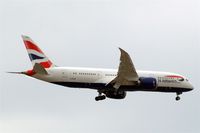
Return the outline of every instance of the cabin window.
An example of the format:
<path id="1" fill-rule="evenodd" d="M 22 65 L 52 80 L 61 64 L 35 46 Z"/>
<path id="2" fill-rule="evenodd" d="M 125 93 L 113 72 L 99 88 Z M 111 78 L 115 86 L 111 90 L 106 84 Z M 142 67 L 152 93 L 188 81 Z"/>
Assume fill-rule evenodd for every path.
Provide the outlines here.
<path id="1" fill-rule="evenodd" d="M 95 73 L 78 73 L 79 75 L 98 75 Z M 73 74 L 77 74 L 77 73 L 73 73 Z"/>
<path id="2" fill-rule="evenodd" d="M 105 76 L 116 76 L 116 74 L 105 74 Z"/>

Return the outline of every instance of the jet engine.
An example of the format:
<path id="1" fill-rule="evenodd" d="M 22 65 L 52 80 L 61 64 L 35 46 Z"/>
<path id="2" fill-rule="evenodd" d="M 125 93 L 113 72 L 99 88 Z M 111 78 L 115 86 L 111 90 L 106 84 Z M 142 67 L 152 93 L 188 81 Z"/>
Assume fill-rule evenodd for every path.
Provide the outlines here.
<path id="1" fill-rule="evenodd" d="M 106 92 L 106 97 L 116 99 L 124 99 L 126 96 L 126 92 L 124 91 L 119 91 L 115 92 L 111 91 L 112 92 L 108 91 L 110 92 Z"/>
<path id="2" fill-rule="evenodd" d="M 140 80 L 140 84 L 142 88 L 147 89 L 155 89 L 157 86 L 157 80 L 155 78 L 149 77 L 143 77 L 138 80 Z"/>

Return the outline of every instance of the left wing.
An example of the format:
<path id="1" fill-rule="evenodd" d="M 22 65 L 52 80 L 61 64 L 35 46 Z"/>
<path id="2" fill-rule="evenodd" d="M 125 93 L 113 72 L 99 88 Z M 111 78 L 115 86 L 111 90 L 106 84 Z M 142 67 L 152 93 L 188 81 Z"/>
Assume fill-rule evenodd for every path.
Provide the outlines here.
<path id="1" fill-rule="evenodd" d="M 129 55 L 127 52 L 120 48 L 119 48 L 121 53 L 120 62 L 118 70 L 117 77 L 110 82 L 109 84 L 112 84 L 115 89 L 117 89 L 121 87 L 119 86 L 128 85 L 136 85 L 138 82 L 139 78 L 135 68 Z"/>

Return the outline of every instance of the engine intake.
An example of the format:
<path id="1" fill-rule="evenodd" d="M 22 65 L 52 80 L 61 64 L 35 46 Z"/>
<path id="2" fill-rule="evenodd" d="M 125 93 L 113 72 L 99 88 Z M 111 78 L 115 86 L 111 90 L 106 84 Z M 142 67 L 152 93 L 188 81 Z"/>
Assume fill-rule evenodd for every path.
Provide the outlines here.
<path id="1" fill-rule="evenodd" d="M 157 88 L 157 80 L 155 78 L 149 77 L 141 77 L 140 79 L 139 77 L 141 87 L 145 89 L 153 89 Z"/>

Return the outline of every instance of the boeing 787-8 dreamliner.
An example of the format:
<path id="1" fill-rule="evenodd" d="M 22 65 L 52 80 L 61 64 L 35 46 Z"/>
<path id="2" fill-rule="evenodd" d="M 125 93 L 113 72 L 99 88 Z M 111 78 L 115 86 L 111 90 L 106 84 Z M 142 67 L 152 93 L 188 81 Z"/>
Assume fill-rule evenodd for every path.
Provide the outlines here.
<path id="1" fill-rule="evenodd" d="M 59 67 L 52 63 L 52 62 L 43 52 L 30 37 L 26 36 L 22 36 L 24 43 L 33 66 L 31 70 L 20 72 L 12 72 L 10 73 L 24 74 L 31 77 L 51 83 L 68 87 L 79 88 L 87 88 L 97 90 L 99 96 L 95 97 L 95 101 L 102 100 L 107 98 L 120 99 L 124 99 L 126 96 L 126 92 L 133 91 L 166 92 L 176 93 L 176 100 L 180 100 L 179 95 L 184 92 L 191 91 L 193 88 L 191 84 L 186 77 L 178 74 L 167 72 L 143 71 L 136 70 L 128 53 L 119 47 L 121 54 L 119 66 L 117 70 L 113 69 L 101 69 L 91 68 L 69 67 Z"/>

